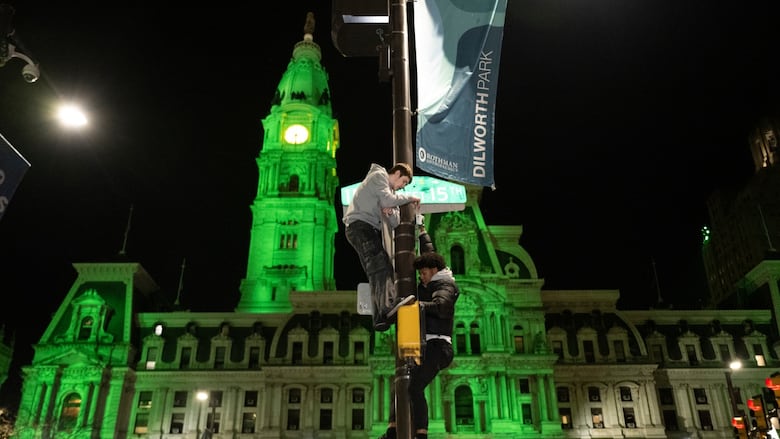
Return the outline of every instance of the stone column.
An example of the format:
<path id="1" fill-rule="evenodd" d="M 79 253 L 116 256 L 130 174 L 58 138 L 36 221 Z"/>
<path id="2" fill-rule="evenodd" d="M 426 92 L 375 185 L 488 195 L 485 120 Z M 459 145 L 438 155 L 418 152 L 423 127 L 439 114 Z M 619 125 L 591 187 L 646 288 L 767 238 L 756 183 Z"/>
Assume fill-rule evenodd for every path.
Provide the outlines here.
<path id="1" fill-rule="evenodd" d="M 505 374 L 498 375 L 498 386 L 501 403 L 501 408 L 500 419 L 508 419 L 510 415 L 509 403 L 508 392 L 509 391 L 507 379 Z"/>
<path id="2" fill-rule="evenodd" d="M 550 415 L 549 411 L 548 402 L 547 387 L 545 381 L 544 376 L 540 375 L 534 375 L 533 377 L 536 382 L 538 404 L 540 412 L 540 421 L 544 422 L 550 420 Z"/>

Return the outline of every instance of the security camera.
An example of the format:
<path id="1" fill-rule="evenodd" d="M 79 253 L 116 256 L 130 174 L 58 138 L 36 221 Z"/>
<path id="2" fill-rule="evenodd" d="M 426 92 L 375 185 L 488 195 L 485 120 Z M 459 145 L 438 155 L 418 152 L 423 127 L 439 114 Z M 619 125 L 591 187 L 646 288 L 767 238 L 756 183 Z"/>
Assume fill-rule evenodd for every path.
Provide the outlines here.
<path id="1" fill-rule="evenodd" d="M 26 64 L 22 71 L 23 79 L 28 83 L 34 83 L 40 78 L 40 71 L 38 65 L 28 56 L 21 52 L 17 51 L 15 46 L 9 43 L 7 47 L 8 51 L 8 56 L 4 59 L 0 59 L 0 61 L 7 61 L 13 58 L 18 58 L 24 61 Z"/>
<path id="2" fill-rule="evenodd" d="M 25 66 L 22 70 L 22 75 L 24 80 L 28 83 L 34 83 L 39 79 L 40 75 L 40 71 L 37 65 L 30 63 L 25 65 Z"/>

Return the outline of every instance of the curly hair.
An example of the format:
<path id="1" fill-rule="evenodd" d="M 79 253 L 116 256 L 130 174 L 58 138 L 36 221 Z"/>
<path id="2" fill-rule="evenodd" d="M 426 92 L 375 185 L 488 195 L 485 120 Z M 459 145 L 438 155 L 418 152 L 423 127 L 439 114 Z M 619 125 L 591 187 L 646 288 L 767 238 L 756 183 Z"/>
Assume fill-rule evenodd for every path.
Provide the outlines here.
<path id="1" fill-rule="evenodd" d="M 446 264 L 443 256 L 437 253 L 433 252 L 426 252 L 416 257 L 413 263 L 414 268 L 418 270 L 422 268 L 436 268 L 439 270 L 446 268 Z"/>

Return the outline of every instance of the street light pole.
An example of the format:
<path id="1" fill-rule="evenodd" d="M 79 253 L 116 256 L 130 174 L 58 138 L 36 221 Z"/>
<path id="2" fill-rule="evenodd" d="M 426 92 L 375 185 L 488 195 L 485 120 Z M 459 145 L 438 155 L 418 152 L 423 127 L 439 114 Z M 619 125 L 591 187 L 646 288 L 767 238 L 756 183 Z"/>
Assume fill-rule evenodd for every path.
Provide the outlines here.
<path id="1" fill-rule="evenodd" d="M 200 435 L 200 429 L 201 415 L 203 406 L 203 402 L 207 400 L 209 396 L 207 392 L 203 391 L 198 391 L 196 394 L 196 398 L 199 402 L 198 409 L 198 414 L 196 426 L 196 437 Z"/>
<path id="2" fill-rule="evenodd" d="M 734 394 L 735 390 L 732 383 L 732 369 L 725 371 L 726 382 L 727 384 L 727 389 L 732 412 L 732 416 L 739 416 L 737 404 Z"/>
<path id="3" fill-rule="evenodd" d="M 736 360 L 729 363 L 729 369 L 725 370 L 725 375 L 729 400 L 731 406 L 732 418 L 732 424 L 737 430 L 742 429 L 746 429 L 744 422 L 744 418 L 737 405 L 737 400 L 735 396 L 735 389 L 732 382 L 732 372 L 741 368 L 741 361 Z M 735 420 L 741 419 L 741 428 L 738 423 L 735 425 Z M 747 429 L 743 432 L 747 435 Z M 742 437 L 741 431 L 739 437 Z"/>
<path id="4" fill-rule="evenodd" d="M 209 420 L 208 433 L 208 438 L 211 438 L 214 432 L 215 417 L 216 403 L 214 397 L 210 398 L 211 412 L 211 416 Z"/>
<path id="5" fill-rule="evenodd" d="M 413 161 L 410 79 L 410 58 L 407 16 L 407 0 L 333 0 L 332 37 L 337 48 L 344 56 L 380 56 L 379 80 L 386 80 L 389 75 L 392 82 L 393 129 L 393 163 L 407 163 L 413 166 Z M 413 266 L 415 247 L 415 221 L 417 212 L 411 203 L 400 207 L 400 223 L 395 229 L 394 254 L 397 296 L 404 297 L 416 294 L 416 278 Z M 413 435 L 408 390 L 411 366 L 408 358 L 402 358 L 397 351 L 394 387 L 397 439 L 411 439 Z M 390 31 L 389 45 L 384 37 Z M 373 20 L 355 20 L 356 18 Z"/>
<path id="6" fill-rule="evenodd" d="M 411 116 L 409 49 L 407 14 L 407 0 L 391 0 L 389 15 L 392 32 L 390 47 L 390 53 L 392 83 L 394 163 L 405 162 L 413 166 Z M 395 231 L 395 248 L 396 290 L 399 297 L 404 297 L 416 293 L 416 285 L 413 266 L 415 238 L 414 234 L 416 211 L 411 203 L 400 207 L 400 222 Z M 414 437 L 411 409 L 408 393 L 411 365 L 408 358 L 403 358 L 397 351 L 396 360 L 395 386 L 396 430 L 398 439 L 410 439 Z"/>

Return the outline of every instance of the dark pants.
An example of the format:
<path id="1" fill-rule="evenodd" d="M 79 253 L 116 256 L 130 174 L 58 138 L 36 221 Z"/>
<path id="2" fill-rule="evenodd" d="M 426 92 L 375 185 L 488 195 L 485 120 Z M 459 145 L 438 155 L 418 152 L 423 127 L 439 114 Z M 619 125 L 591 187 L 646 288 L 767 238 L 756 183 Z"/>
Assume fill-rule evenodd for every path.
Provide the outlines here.
<path id="1" fill-rule="evenodd" d="M 375 326 L 379 322 L 384 320 L 384 314 L 393 306 L 395 297 L 395 272 L 389 256 L 384 247 L 381 232 L 368 223 L 358 220 L 347 226 L 345 233 L 347 240 L 356 251 L 372 291 L 373 315 Z"/>
<path id="2" fill-rule="evenodd" d="M 427 402 L 424 391 L 427 386 L 432 382 L 439 372 L 450 365 L 454 355 L 452 345 L 445 340 L 433 339 L 426 342 L 423 360 L 419 366 L 415 366 L 411 369 L 408 392 L 411 409 L 414 431 L 423 429 L 427 430 L 429 422 Z M 394 391 L 390 400 L 395 402 L 390 406 L 389 422 L 396 422 L 395 397 Z"/>

